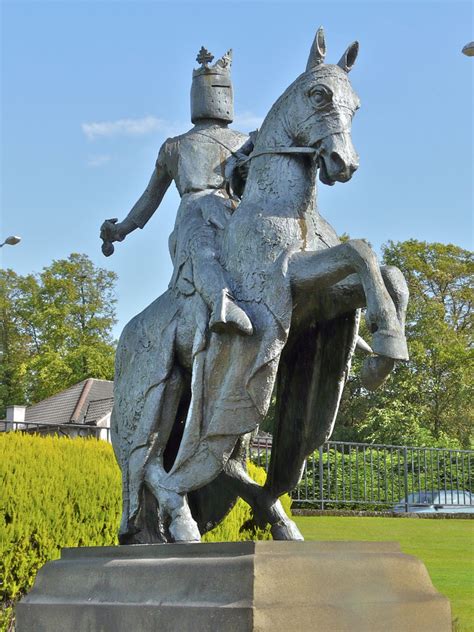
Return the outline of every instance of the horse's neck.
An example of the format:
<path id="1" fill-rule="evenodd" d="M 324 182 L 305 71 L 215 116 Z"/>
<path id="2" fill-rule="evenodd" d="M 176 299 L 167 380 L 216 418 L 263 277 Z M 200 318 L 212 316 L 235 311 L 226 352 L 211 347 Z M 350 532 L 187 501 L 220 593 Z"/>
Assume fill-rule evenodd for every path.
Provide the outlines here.
<path id="1" fill-rule="evenodd" d="M 316 213 L 316 192 L 315 181 L 316 171 L 311 159 L 304 155 L 290 154 L 267 153 L 252 158 L 243 199 L 246 203 L 255 204 L 264 211 L 278 215 L 292 216 L 301 218 L 308 213 Z M 286 128 L 284 115 L 277 111 L 268 115 L 258 135 L 254 150 L 255 154 L 262 151 L 294 146 L 294 142 Z"/>

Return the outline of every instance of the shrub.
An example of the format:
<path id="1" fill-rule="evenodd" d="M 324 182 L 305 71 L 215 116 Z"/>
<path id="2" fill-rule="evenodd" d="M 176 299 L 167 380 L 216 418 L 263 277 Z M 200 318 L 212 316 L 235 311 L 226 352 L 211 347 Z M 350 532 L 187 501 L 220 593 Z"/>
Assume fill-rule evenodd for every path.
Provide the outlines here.
<path id="1" fill-rule="evenodd" d="M 11 432 L 0 435 L 0 597 L 3 610 L 7 609 L 32 586 L 38 569 L 47 561 L 58 558 L 62 547 L 116 544 L 121 507 L 120 475 L 110 444 L 92 439 L 74 439 L 54 437 L 41 437 Z M 1 630 L 7 629 L 8 615 L 4 613 Z"/>
<path id="2" fill-rule="evenodd" d="M 57 559 L 63 547 L 116 545 L 121 511 L 121 478 L 111 445 L 94 439 L 55 437 L 44 437 L 11 432 L 0 434 L 0 632 L 10 630 L 12 606 L 33 584 L 37 572 L 48 560 Z M 205 541 L 233 541 L 245 539 L 269 539 L 268 531 L 240 532 L 241 525 L 252 517 L 250 508 L 240 499 L 221 525 L 205 536 Z M 265 479 L 265 471 L 249 463 L 249 473 L 261 485 Z M 291 502 L 287 496 L 283 501 L 288 514 Z"/>

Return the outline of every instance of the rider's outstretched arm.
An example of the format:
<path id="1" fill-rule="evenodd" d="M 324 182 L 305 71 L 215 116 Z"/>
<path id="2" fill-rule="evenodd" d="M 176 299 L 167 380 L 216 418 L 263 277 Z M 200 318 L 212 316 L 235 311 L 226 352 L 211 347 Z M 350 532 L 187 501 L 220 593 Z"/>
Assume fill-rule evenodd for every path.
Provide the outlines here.
<path id="1" fill-rule="evenodd" d="M 166 147 L 166 142 L 160 150 L 152 176 L 144 192 L 121 224 L 124 236 L 138 227 L 142 229 L 157 209 L 172 181 L 172 178 L 168 170 L 165 157 Z"/>
<path id="2" fill-rule="evenodd" d="M 106 242 L 121 241 L 131 232 L 137 228 L 143 228 L 156 210 L 161 202 L 168 188 L 172 181 L 172 177 L 169 172 L 166 159 L 167 149 L 167 143 L 165 142 L 160 150 L 152 176 L 144 192 L 123 221 L 118 223 L 116 220 L 106 220 L 101 227 L 101 238 Z"/>

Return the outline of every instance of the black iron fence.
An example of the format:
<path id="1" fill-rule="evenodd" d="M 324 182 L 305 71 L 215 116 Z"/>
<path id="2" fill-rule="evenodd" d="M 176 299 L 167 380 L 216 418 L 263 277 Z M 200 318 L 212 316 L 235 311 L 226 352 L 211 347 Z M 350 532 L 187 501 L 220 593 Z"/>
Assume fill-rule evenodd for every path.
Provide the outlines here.
<path id="1" fill-rule="evenodd" d="M 328 509 L 342 508 L 371 510 L 392 509 L 399 511 L 415 511 L 428 506 L 438 509 L 456 507 L 474 511 L 474 450 L 467 450 L 384 445 L 329 441 L 306 460 L 299 485 L 292 492 L 294 506 Z M 96 437 L 110 442 L 110 427 L 82 424 L 61 424 L 1 421 L 0 431 L 17 431 L 41 434 L 57 434 L 65 436 Z M 253 462 L 267 470 L 270 461 L 272 441 L 270 436 L 266 437 L 257 436 L 251 443 L 250 455 Z"/>
<path id="2" fill-rule="evenodd" d="M 361 509 L 368 510 L 395 509 L 399 511 L 414 511 L 431 506 L 433 510 L 454 507 L 474 508 L 474 451 L 468 450 L 365 444 L 330 441 L 309 457 L 305 464 L 300 482 L 292 493 L 295 506 L 325 509 Z M 267 469 L 271 452 L 271 441 L 264 442 L 252 443 L 251 458 L 257 464 Z"/>

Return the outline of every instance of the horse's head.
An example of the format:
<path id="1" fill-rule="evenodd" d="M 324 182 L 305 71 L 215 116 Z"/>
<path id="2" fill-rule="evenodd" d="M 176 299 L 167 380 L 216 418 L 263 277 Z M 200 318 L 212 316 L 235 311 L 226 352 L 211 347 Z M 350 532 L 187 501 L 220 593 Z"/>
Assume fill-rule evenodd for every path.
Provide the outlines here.
<path id="1" fill-rule="evenodd" d="M 288 107 L 286 116 L 287 130 L 294 143 L 299 146 L 308 146 L 316 149 L 320 174 L 320 179 L 323 183 L 333 185 L 336 181 L 343 182 L 349 180 L 358 166 L 358 156 L 352 143 L 351 134 L 351 122 L 355 111 L 359 108 L 360 102 L 349 81 L 348 74 L 356 59 L 358 51 L 358 43 L 354 42 L 348 48 L 337 65 L 323 64 L 326 50 L 323 29 L 317 31 L 312 47 L 305 72 L 292 84 L 286 94 Z"/>

